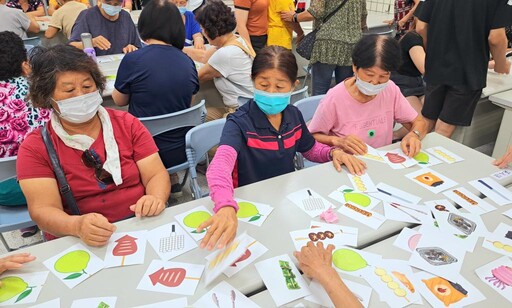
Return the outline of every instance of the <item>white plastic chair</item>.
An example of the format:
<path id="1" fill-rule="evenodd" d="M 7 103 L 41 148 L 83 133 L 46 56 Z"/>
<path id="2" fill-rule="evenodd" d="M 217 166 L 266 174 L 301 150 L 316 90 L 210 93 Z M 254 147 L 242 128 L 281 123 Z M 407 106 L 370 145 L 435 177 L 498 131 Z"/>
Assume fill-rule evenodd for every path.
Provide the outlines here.
<path id="1" fill-rule="evenodd" d="M 143 125 L 148 129 L 152 136 L 154 136 L 176 129 L 186 127 L 194 127 L 203 123 L 206 112 L 205 105 L 205 100 L 202 100 L 201 102 L 187 109 L 172 113 L 158 116 L 147 117 L 139 118 Z M 172 174 L 183 170 L 187 170 L 189 166 L 188 161 L 167 169 L 168 173 Z M 188 171 L 187 171 L 181 184 L 183 186 L 187 179 L 188 175 Z"/>
<path id="2" fill-rule="evenodd" d="M 0 240 L 9 252 L 15 249 L 10 248 L 1 233 L 29 227 L 36 225 L 31 219 L 28 210 L 27 206 L 20 206 L 12 207 L 0 206 Z M 0 158 L 0 182 L 16 177 L 16 161 L 17 157 Z"/>
<path id="3" fill-rule="evenodd" d="M 295 91 L 291 94 L 290 103 L 290 104 L 294 104 L 299 101 L 309 96 L 308 91 L 308 86 L 304 86 L 304 87 L 296 91 Z"/>
<path id="4" fill-rule="evenodd" d="M 319 95 L 305 98 L 294 103 L 294 106 L 296 106 L 302 114 L 303 118 L 304 118 L 305 122 L 309 122 L 312 118 L 320 102 L 326 95 Z M 306 160 L 305 160 L 301 153 L 296 153 L 295 160 L 295 168 L 299 170 L 306 167 L 310 167 L 317 164 Z"/>
<path id="5" fill-rule="evenodd" d="M 190 186 L 194 199 L 199 199 L 209 194 L 207 193 L 203 193 L 197 181 L 196 165 L 200 162 L 210 149 L 219 144 L 221 136 L 226 120 L 227 119 L 220 119 L 208 122 L 195 127 L 188 131 L 186 135 L 186 151 L 190 176 Z"/>

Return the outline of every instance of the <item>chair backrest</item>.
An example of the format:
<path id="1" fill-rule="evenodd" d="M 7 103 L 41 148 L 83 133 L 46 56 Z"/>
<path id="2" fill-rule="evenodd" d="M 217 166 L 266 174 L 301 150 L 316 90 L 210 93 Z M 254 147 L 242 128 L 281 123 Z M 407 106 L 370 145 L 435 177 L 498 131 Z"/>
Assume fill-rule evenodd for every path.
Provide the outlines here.
<path id="1" fill-rule="evenodd" d="M 165 132 L 184 127 L 193 127 L 198 125 L 203 122 L 202 117 L 205 107 L 205 100 L 203 100 L 195 105 L 187 109 L 172 113 L 158 116 L 147 117 L 139 118 L 139 119 L 143 124 L 150 132 L 152 136 L 154 136 Z"/>
<path id="2" fill-rule="evenodd" d="M 16 162 L 17 158 L 18 157 L 14 156 L 13 157 L 1 158 L 0 161 L 0 182 L 12 178 L 16 176 Z"/>
<path id="3" fill-rule="evenodd" d="M 308 86 L 304 86 L 303 88 L 293 92 L 291 95 L 290 102 L 290 104 L 294 104 L 300 100 L 301 100 L 308 97 Z"/>
<path id="4" fill-rule="evenodd" d="M 307 122 L 311 120 L 320 102 L 325 96 L 326 95 L 320 95 L 316 96 L 308 97 L 294 103 L 294 106 L 296 106 L 302 114 L 303 118 L 304 118 L 305 122 Z"/>
<path id="5" fill-rule="evenodd" d="M 31 38 L 27 38 L 23 39 L 23 42 L 27 50 L 27 46 L 31 46 L 34 47 L 40 45 L 41 41 L 42 40 L 38 37 L 29 37 Z"/>

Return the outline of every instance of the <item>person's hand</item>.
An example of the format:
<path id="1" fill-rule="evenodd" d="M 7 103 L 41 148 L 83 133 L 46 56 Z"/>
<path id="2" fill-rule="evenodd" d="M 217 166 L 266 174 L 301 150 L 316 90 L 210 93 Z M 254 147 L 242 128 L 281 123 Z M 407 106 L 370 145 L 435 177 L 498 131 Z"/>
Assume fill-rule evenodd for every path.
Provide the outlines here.
<path id="1" fill-rule="evenodd" d="M 280 14 L 282 20 L 288 22 L 293 22 L 293 17 L 295 13 L 295 11 L 291 10 L 289 11 L 281 11 Z"/>
<path id="2" fill-rule="evenodd" d="M 222 249 L 235 238 L 238 224 L 237 216 L 234 208 L 230 206 L 225 206 L 220 209 L 210 218 L 204 222 L 197 228 L 196 232 L 202 232 L 205 228 L 209 227 L 205 236 L 201 242 L 200 247 L 212 250 L 216 244 L 218 249 Z"/>
<path id="3" fill-rule="evenodd" d="M 129 44 L 128 45 L 124 47 L 122 51 L 123 51 L 124 55 L 125 54 L 138 50 L 138 48 L 136 46 Z"/>
<path id="4" fill-rule="evenodd" d="M 295 251 L 294 255 L 299 262 L 299 266 L 302 271 L 309 277 L 316 280 L 321 281 L 326 275 L 334 270 L 332 267 L 332 252 L 335 247 L 329 243 L 326 250 L 320 240 L 316 246 L 313 241 L 309 241 L 306 246 L 302 247 L 301 252 Z"/>
<path id="5" fill-rule="evenodd" d="M 404 29 L 407 22 L 407 20 L 402 19 L 401 18 L 398 22 L 399 29 Z"/>
<path id="6" fill-rule="evenodd" d="M 297 33 L 296 42 L 297 47 L 300 44 L 304 37 L 304 32 L 300 33 Z"/>
<path id="7" fill-rule="evenodd" d="M 205 50 L 204 41 L 203 39 L 194 39 L 194 48 L 196 49 L 200 49 Z"/>
<path id="8" fill-rule="evenodd" d="M 490 60 L 488 63 L 488 69 L 494 69 L 495 65 L 495 61 L 494 60 Z"/>
<path id="9" fill-rule="evenodd" d="M 0 258 L 0 274 L 8 270 L 10 270 L 17 269 L 22 267 L 24 263 L 27 263 L 32 261 L 36 259 L 36 257 L 31 255 L 29 254 L 31 253 L 18 253 L 16 254 L 10 255 L 6 257 Z M 1 287 L 1 283 L 0 281 L 0 285 Z"/>
<path id="10" fill-rule="evenodd" d="M 116 226 L 110 223 L 107 218 L 100 214 L 96 213 L 89 213 L 78 217 L 78 222 L 76 226 L 76 230 L 75 234 L 86 244 L 90 246 L 103 246 L 107 243 L 111 236 L 116 230 Z"/>
<path id="11" fill-rule="evenodd" d="M 403 138 L 401 142 L 401 148 L 404 154 L 411 158 L 419 153 L 421 149 L 421 141 L 417 135 L 413 132 L 412 131 L 403 137 Z"/>
<path id="12" fill-rule="evenodd" d="M 367 167 L 365 163 L 354 156 L 346 153 L 339 149 L 334 149 L 332 153 L 332 159 L 335 169 L 339 172 L 342 170 L 340 165 L 344 164 L 348 169 L 351 174 L 355 174 L 360 175 L 364 174 Z"/>
<path id="13" fill-rule="evenodd" d="M 93 47 L 95 47 L 101 50 L 107 50 L 111 48 L 111 44 L 107 39 L 100 35 L 92 39 Z"/>
<path id="14" fill-rule="evenodd" d="M 497 166 L 502 169 L 508 167 L 508 164 L 512 162 L 512 145 L 505 154 L 505 155 L 498 159 L 493 162 L 494 165 Z"/>
<path id="15" fill-rule="evenodd" d="M 166 202 L 154 196 L 150 195 L 144 195 L 134 204 L 130 206 L 130 210 L 134 212 L 136 217 L 155 216 L 159 215 L 166 207 Z"/>
<path id="16" fill-rule="evenodd" d="M 384 20 L 383 23 L 389 25 L 387 26 L 392 26 L 394 24 L 394 20 L 393 19 L 391 20 Z"/>
<path id="17" fill-rule="evenodd" d="M 368 150 L 366 145 L 365 142 L 358 137 L 354 135 L 347 135 L 349 136 L 341 137 L 335 137 L 334 142 L 334 146 L 340 147 L 341 149 L 347 153 L 352 154 L 362 155 L 366 154 Z"/>
<path id="18" fill-rule="evenodd" d="M 494 70 L 495 72 L 501 74 L 509 74 L 511 69 L 511 62 L 507 60 L 506 60 L 503 65 L 496 65 L 495 63 Z"/>

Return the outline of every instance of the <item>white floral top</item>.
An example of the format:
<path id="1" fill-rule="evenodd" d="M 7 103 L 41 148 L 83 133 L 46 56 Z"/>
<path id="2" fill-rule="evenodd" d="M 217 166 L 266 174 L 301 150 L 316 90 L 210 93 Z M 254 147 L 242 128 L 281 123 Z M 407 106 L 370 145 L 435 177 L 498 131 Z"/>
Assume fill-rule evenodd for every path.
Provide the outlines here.
<path id="1" fill-rule="evenodd" d="M 24 77 L 18 77 L 0 81 L 0 158 L 3 158 L 17 155 L 19 146 L 30 132 L 46 123 L 50 118 L 50 109 L 41 109 L 32 107 L 28 101 L 27 95 L 28 91 L 28 80 Z"/>

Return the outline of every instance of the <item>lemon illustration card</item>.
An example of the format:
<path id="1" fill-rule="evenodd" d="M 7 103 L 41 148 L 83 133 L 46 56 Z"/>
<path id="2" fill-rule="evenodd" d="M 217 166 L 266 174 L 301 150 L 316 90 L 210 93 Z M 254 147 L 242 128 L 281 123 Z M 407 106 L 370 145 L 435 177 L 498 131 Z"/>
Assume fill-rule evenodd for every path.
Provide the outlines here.
<path id="1" fill-rule="evenodd" d="M 334 200 L 343 204 L 347 203 L 347 202 L 358 206 L 362 208 L 370 210 L 374 208 L 375 206 L 379 204 L 379 200 L 369 195 L 360 192 L 355 190 L 349 186 L 343 185 L 330 194 L 329 193 L 329 197 Z"/>
<path id="2" fill-rule="evenodd" d="M 55 299 L 42 303 L 32 306 L 29 307 L 31 308 L 60 308 L 61 306 L 61 299 L 59 298 L 55 298 Z"/>
<path id="3" fill-rule="evenodd" d="M 315 230 L 321 230 L 318 228 L 327 228 L 333 230 L 338 230 L 346 243 L 345 244 L 345 245 L 357 247 L 358 230 L 357 228 L 351 227 L 335 224 L 324 223 L 324 222 L 311 221 L 309 228 Z"/>
<path id="4" fill-rule="evenodd" d="M 475 270 L 476 275 L 490 288 L 501 295 L 507 300 L 512 303 L 512 260 L 507 257 L 502 257 Z"/>
<path id="5" fill-rule="evenodd" d="M 255 303 L 230 284 L 224 281 L 222 281 L 196 301 L 192 306 L 195 307 L 207 307 L 230 308 L 236 307 L 251 308 L 260 308 Z"/>
<path id="6" fill-rule="evenodd" d="M 511 204 L 512 202 L 512 192 L 504 187 L 494 180 L 489 177 L 487 177 L 468 182 L 474 187 L 497 204 L 501 206 Z"/>
<path id="7" fill-rule="evenodd" d="M 447 191 L 443 192 L 444 195 L 465 209 L 469 212 L 480 215 L 493 211 L 496 209 L 493 205 L 482 199 L 463 187 L 459 187 L 454 189 L 450 189 Z"/>
<path id="8" fill-rule="evenodd" d="M 79 243 L 67 249 L 55 256 L 47 260 L 43 263 L 51 272 L 69 288 L 73 288 L 99 271 L 104 268 L 104 262 L 84 246 L 83 244 Z"/>
<path id="9" fill-rule="evenodd" d="M 144 262 L 147 238 L 147 230 L 143 230 L 141 231 L 137 231 L 118 233 L 114 233 L 108 241 L 106 255 L 104 261 L 106 268 L 139 264 L 143 264 Z"/>
<path id="10" fill-rule="evenodd" d="M 347 175 L 354 188 L 355 191 L 364 193 L 375 192 L 377 191 L 375 185 L 370 176 L 366 173 L 360 176 L 358 175 L 354 175 L 347 172 Z"/>
<path id="11" fill-rule="evenodd" d="M 331 300 L 324 287 L 316 280 L 311 280 L 309 287 L 312 294 L 304 298 L 306 300 L 310 302 L 314 303 L 323 307 L 335 307 L 334 303 Z M 343 281 L 347 287 L 361 303 L 363 307 L 369 307 L 369 305 L 372 293 L 372 288 L 365 285 L 361 284 L 345 279 Z"/>
<path id="12" fill-rule="evenodd" d="M 9 271 L 0 276 L 0 306 L 9 306 L 21 304 L 28 304 L 36 302 L 41 291 L 47 279 L 49 271 L 29 273 L 18 273 L 15 271 Z"/>
<path id="13" fill-rule="evenodd" d="M 178 222 L 185 230 L 185 231 L 197 241 L 202 239 L 206 233 L 206 229 L 204 229 L 200 232 L 195 231 L 201 224 L 207 220 L 212 217 L 212 212 L 204 206 L 199 206 L 195 208 L 180 214 L 176 214 L 175 218 Z"/>
<path id="14" fill-rule="evenodd" d="M 504 223 L 500 223 L 497 227 L 493 233 L 490 233 L 486 236 L 482 245 L 485 248 L 505 256 L 512 257 L 512 226 L 508 225 Z"/>
<path id="15" fill-rule="evenodd" d="M 334 267 L 338 272 L 350 275 L 356 277 L 361 277 L 361 274 L 372 266 L 378 265 L 382 261 L 382 257 L 380 255 L 368 252 L 347 247 L 340 247 L 333 250 L 332 261 Z"/>
<path id="16" fill-rule="evenodd" d="M 246 248 L 244 254 L 227 267 L 223 272 L 227 277 L 231 277 L 254 262 L 257 259 L 261 256 L 265 254 L 268 250 L 263 244 L 251 237 L 252 236 L 246 235 L 250 243 Z M 215 255 L 211 254 L 205 258 L 210 261 Z"/>
<path id="17" fill-rule="evenodd" d="M 187 297 L 182 297 L 175 299 L 151 304 L 134 307 L 135 308 L 170 308 L 168 307 L 177 308 L 182 308 L 189 307 Z"/>
<path id="18" fill-rule="evenodd" d="M 171 223 L 160 226 L 148 232 L 147 239 L 149 243 L 162 260 L 166 261 L 198 247 L 196 241 L 189 235 L 190 233 L 186 231 L 176 222 L 171 222 Z"/>
<path id="19" fill-rule="evenodd" d="M 380 155 L 384 158 L 385 162 L 393 169 L 403 169 L 408 168 L 414 166 L 418 164 L 418 161 L 409 157 L 405 154 L 403 152 L 400 148 L 397 149 L 384 151 L 380 151 Z"/>
<path id="20" fill-rule="evenodd" d="M 464 160 L 463 158 L 446 149 L 445 148 L 440 146 L 436 146 L 425 150 L 427 151 L 427 152 L 432 154 L 438 158 L 446 163 L 450 164 L 462 161 Z"/>
<path id="21" fill-rule="evenodd" d="M 116 304 L 117 300 L 117 297 L 98 297 L 94 298 L 88 298 L 75 300 L 71 305 L 71 308 L 88 308 L 92 307 L 103 308 L 114 308 Z"/>
<path id="22" fill-rule="evenodd" d="M 428 168 L 424 168 L 411 173 L 404 175 L 409 179 L 432 192 L 432 193 L 436 194 L 458 185 L 456 182 L 441 174 Z"/>
<path id="23" fill-rule="evenodd" d="M 417 161 L 419 166 L 423 168 L 427 168 L 443 163 L 443 162 L 433 155 L 424 151 L 420 151 L 418 154 L 413 157 L 413 159 Z"/>
<path id="24" fill-rule="evenodd" d="M 320 215 L 321 213 L 330 208 L 334 205 L 310 188 L 306 188 L 290 194 L 286 197 L 311 217 L 315 217 Z"/>
<path id="25" fill-rule="evenodd" d="M 269 206 L 270 205 L 244 200 L 239 198 L 235 198 L 236 203 L 237 202 L 239 209 L 237 213 L 237 218 L 241 221 L 255 225 L 260 226 L 264 223 L 273 210 L 273 207 Z"/>
<path id="26" fill-rule="evenodd" d="M 172 294 L 189 295 L 194 295 L 195 291 L 200 280 L 204 269 L 204 265 L 158 260 L 153 260 L 146 271 L 137 287 L 138 290 L 142 290 Z"/>

